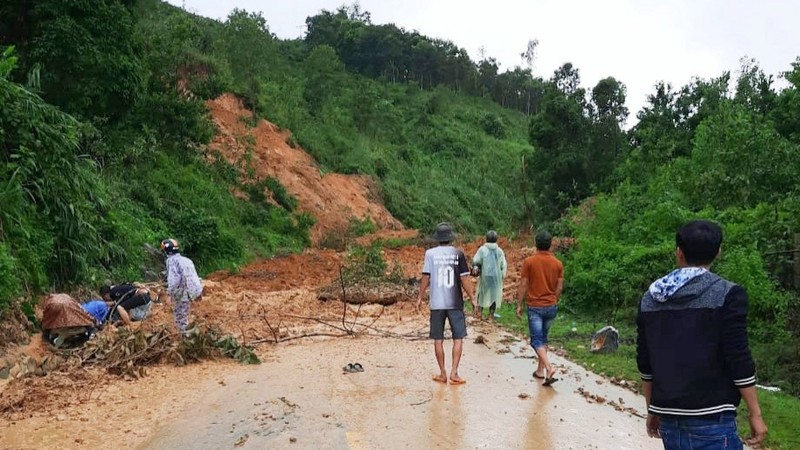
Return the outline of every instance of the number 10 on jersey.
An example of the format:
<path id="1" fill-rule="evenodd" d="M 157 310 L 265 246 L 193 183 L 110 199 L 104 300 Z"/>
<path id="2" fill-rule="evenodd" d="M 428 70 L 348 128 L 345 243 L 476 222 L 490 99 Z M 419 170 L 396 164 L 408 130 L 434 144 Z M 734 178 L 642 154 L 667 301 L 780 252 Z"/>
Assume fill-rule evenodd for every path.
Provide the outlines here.
<path id="1" fill-rule="evenodd" d="M 451 266 L 440 266 L 437 271 L 437 283 L 438 287 L 451 288 L 454 286 L 455 281 L 455 277 L 454 268 Z"/>

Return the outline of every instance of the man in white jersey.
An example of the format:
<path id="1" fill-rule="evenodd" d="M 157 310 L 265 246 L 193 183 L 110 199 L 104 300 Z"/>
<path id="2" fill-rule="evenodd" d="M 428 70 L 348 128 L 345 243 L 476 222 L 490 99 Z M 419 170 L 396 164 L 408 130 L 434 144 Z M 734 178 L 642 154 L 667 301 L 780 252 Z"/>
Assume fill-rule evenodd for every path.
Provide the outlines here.
<path id="1" fill-rule="evenodd" d="M 434 236 L 439 245 L 426 251 L 417 308 L 419 309 L 426 291 L 430 286 L 430 338 L 434 340 L 435 353 L 440 373 L 432 378 L 435 382 L 448 383 L 443 343 L 445 318 L 449 323 L 453 341 L 452 357 L 453 361 L 449 379 L 451 384 L 466 384 L 465 380 L 458 375 L 458 369 L 463 347 L 463 339 L 467 336 L 462 289 L 469 297 L 476 312 L 477 308 L 472 282 L 469 278 L 470 271 L 464 253 L 450 244 L 456 239 L 450 224 L 440 223 L 436 228 Z"/>

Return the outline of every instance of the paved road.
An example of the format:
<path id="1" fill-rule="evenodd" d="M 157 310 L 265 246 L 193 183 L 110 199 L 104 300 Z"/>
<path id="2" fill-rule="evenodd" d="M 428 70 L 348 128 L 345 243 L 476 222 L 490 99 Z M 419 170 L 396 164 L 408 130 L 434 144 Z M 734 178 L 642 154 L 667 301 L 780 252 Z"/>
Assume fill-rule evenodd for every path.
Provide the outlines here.
<path id="1" fill-rule="evenodd" d="M 369 337 L 333 340 L 276 347 L 274 360 L 233 372 L 221 380 L 211 380 L 197 387 L 197 397 L 175 422 L 165 423 L 142 449 L 209 449 L 230 448 L 253 449 L 433 449 L 661 449 L 660 442 L 645 437 L 643 419 L 614 409 L 610 402 L 642 411 L 643 399 L 626 390 L 613 385 L 561 358 L 554 359 L 563 372 L 562 379 L 552 388 L 543 388 L 530 377 L 534 364 L 529 347 L 519 344 L 501 345 L 502 334 L 486 334 L 488 346 L 466 341 L 461 374 L 469 383 L 461 386 L 444 385 L 430 380 L 436 369 L 431 342 Z M 347 362 L 361 362 L 366 369 L 363 373 L 343 375 L 342 368 Z M 606 400 L 603 404 L 588 402 L 578 391 L 579 387 Z"/>

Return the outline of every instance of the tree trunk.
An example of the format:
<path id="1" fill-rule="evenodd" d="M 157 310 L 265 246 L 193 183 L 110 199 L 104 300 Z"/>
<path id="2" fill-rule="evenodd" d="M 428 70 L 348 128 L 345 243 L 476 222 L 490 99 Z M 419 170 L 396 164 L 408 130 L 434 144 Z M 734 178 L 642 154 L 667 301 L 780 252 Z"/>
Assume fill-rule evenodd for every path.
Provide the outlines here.
<path id="1" fill-rule="evenodd" d="M 793 286 L 795 291 L 800 291 L 800 253 L 795 252 L 793 255 L 793 275 L 794 273 L 793 282 Z M 800 249 L 800 233 L 794 234 L 794 249 Z"/>
<path id="2" fill-rule="evenodd" d="M 522 155 L 521 160 L 522 161 L 521 168 L 521 183 L 525 213 L 526 224 L 526 228 L 529 228 L 533 226 L 533 220 L 528 200 L 527 191 L 527 179 L 525 161 L 525 157 L 526 156 Z"/>

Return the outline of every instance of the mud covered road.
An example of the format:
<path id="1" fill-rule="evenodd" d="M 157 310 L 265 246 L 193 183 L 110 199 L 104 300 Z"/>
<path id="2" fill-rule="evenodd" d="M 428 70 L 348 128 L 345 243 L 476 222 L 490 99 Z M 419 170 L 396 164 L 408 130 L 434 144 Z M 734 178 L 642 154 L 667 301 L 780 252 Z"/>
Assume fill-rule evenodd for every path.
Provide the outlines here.
<path id="1" fill-rule="evenodd" d="M 643 400 L 632 392 L 616 386 L 563 359 L 555 358 L 562 379 L 551 388 L 544 388 L 531 378 L 534 361 L 528 346 L 510 342 L 509 335 L 480 326 L 471 328 L 472 338 L 481 333 L 486 337 L 486 346 L 466 340 L 461 373 L 469 382 L 461 387 L 431 382 L 435 369 L 431 342 L 369 337 L 339 339 L 285 346 L 276 360 L 252 368 L 242 368 L 197 386 L 198 398 L 186 403 L 178 418 L 162 424 L 139 449 L 219 449 L 223 448 L 372 449 L 447 448 L 468 449 L 659 449 L 661 444 L 644 436 L 644 420 L 626 411 L 619 411 L 611 405 L 631 406 L 641 412 Z M 360 362 L 366 368 L 363 373 L 343 374 L 342 367 L 349 362 Z M 603 403 L 589 402 L 579 390 L 605 399 Z"/>
<path id="2" fill-rule="evenodd" d="M 301 317 L 322 318 L 333 325 L 341 320 L 342 302 L 317 300 L 317 292 L 332 280 L 345 255 L 334 252 L 317 250 L 253 263 L 236 275 L 218 274 L 210 276 L 207 299 L 193 307 L 192 315 L 249 341 L 270 342 L 269 324 L 280 329 L 281 344 L 263 343 L 256 348 L 263 364 L 247 367 L 226 359 L 181 367 L 162 365 L 151 367 L 144 379 L 126 380 L 90 371 L 57 374 L 0 384 L 0 397 L 26 391 L 31 397 L 0 421 L 0 449 L 86 449 L 91 448 L 138 449 L 403 449 L 407 448 L 508 449 L 658 449 L 661 443 L 645 437 L 642 398 L 561 358 L 555 358 L 561 380 L 552 388 L 543 388 L 531 376 L 535 364 L 531 347 L 498 328 L 471 318 L 460 373 L 469 382 L 462 386 L 441 385 L 430 380 L 437 369 L 430 341 L 426 340 L 427 315 L 418 313 L 408 300 L 384 308 L 377 305 L 348 306 L 347 319 L 359 323 L 357 336 L 332 338 L 303 336 L 329 333 L 335 329 Z M 413 246 L 383 251 L 387 262 L 400 264 L 407 277 L 417 274 L 424 248 Z M 506 245 L 510 268 L 507 289 L 515 287 L 518 266 L 529 250 L 519 245 Z M 155 326 L 172 320 L 167 307 L 158 303 L 145 326 Z M 367 369 L 363 373 L 343 374 L 342 366 L 358 361 Z M 467 243 L 464 250 L 472 255 L 478 244 Z M 473 342 L 477 336 L 485 337 L 485 345 Z M 363 324 L 375 324 L 367 334 Z"/>

